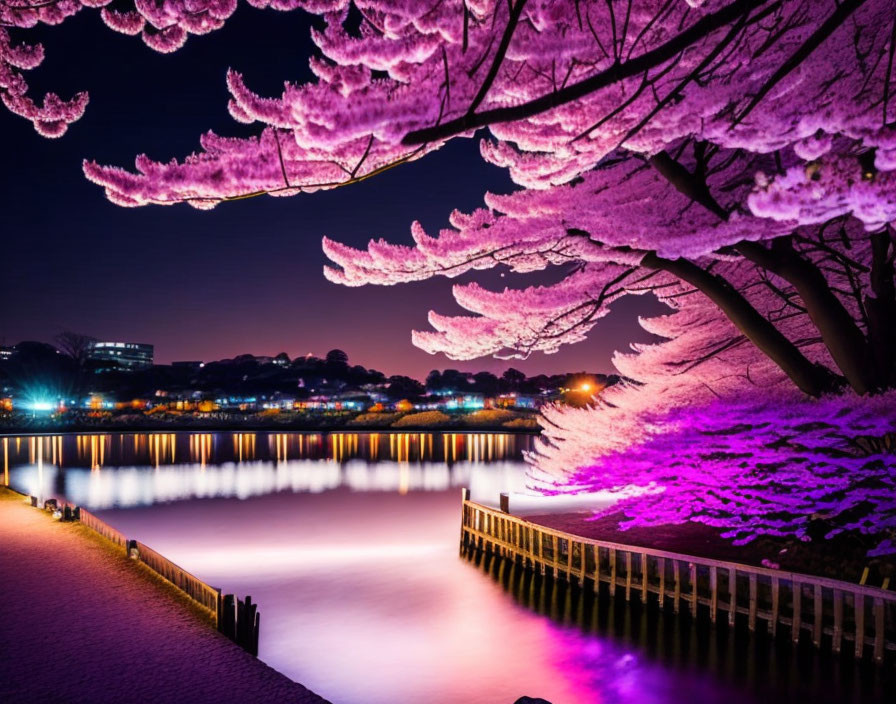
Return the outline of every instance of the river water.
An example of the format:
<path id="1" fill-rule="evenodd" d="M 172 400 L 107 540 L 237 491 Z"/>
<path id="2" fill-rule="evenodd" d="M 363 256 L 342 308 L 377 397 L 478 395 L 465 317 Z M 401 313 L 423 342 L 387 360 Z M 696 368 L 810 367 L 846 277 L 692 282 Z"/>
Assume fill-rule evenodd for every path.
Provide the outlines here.
<path id="1" fill-rule="evenodd" d="M 500 492 L 525 492 L 523 451 L 532 445 L 530 436 L 505 434 L 268 433 L 82 434 L 1 439 L 5 472 L 13 488 L 45 498 L 59 496 L 90 509 L 111 524 L 227 593 L 251 594 L 261 613 L 260 659 L 337 704 L 510 704 L 523 694 L 542 697 L 555 704 L 602 703 L 748 703 L 893 701 L 892 672 L 779 644 L 743 639 L 649 610 L 632 609 L 526 573 L 502 561 L 481 556 L 458 557 L 461 487 L 471 487 L 474 500 L 495 505 Z"/>

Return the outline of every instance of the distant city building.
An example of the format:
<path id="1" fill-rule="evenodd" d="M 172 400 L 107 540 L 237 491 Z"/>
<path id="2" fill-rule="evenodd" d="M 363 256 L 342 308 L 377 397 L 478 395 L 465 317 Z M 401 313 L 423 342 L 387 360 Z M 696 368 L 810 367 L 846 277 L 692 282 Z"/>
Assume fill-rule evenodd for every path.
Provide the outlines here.
<path id="1" fill-rule="evenodd" d="M 10 358 L 13 354 L 16 348 L 9 346 L 0 346 L 0 361 L 6 360 Z"/>
<path id="2" fill-rule="evenodd" d="M 135 371 L 147 369 L 153 366 L 154 352 L 154 346 L 150 344 L 123 342 L 101 341 L 91 343 L 89 356 L 91 360 L 110 364 L 101 367 L 96 371 L 101 372 L 118 370 Z"/>

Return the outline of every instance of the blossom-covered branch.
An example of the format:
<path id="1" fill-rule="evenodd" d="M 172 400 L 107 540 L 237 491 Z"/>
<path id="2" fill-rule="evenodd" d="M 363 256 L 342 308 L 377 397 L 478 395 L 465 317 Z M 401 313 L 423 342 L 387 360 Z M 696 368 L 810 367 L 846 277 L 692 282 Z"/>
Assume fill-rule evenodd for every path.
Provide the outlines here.
<path id="1" fill-rule="evenodd" d="M 26 36 L 29 30 L 42 24 L 56 25 L 84 10 L 97 10 L 106 26 L 117 32 L 140 37 L 149 48 L 162 53 L 170 53 L 182 47 L 190 35 L 202 35 L 221 28 L 237 8 L 237 0 L 136 0 L 113 4 L 112 0 L 0 0 L 0 98 L 10 111 L 31 121 L 39 134 L 46 137 L 60 137 L 70 124 L 80 118 L 87 104 L 87 95 L 83 91 L 66 102 L 52 93 L 47 94 L 40 105 L 27 96 L 27 84 L 21 71 L 34 69 L 42 62 L 44 54 L 42 45 L 13 44 L 9 30 Z M 259 8 L 270 7 L 281 10 L 291 10 L 306 6 L 313 11 L 334 11 L 345 8 L 348 0 L 248 0 L 249 4 Z"/>

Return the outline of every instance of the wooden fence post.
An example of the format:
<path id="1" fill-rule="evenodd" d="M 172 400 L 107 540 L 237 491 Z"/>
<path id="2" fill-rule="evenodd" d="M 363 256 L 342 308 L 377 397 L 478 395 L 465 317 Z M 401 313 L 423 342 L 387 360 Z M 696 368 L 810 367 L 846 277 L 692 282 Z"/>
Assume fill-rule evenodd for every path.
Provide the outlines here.
<path id="1" fill-rule="evenodd" d="M 780 591 L 779 577 L 772 577 L 772 603 L 770 619 L 768 623 L 768 628 L 769 634 L 773 637 L 775 637 L 777 630 L 777 625 L 779 617 Z"/>
<path id="2" fill-rule="evenodd" d="M 822 636 L 823 630 L 823 611 L 822 588 L 820 584 L 815 584 L 813 593 L 814 611 L 813 634 L 813 645 L 818 649 L 821 645 Z"/>
<path id="3" fill-rule="evenodd" d="M 579 586 L 584 588 L 587 566 L 587 547 L 585 543 L 580 543 L 580 563 Z"/>
<path id="4" fill-rule="evenodd" d="M 658 600 L 661 609 L 663 608 L 665 599 L 665 558 L 658 558 L 659 583 Z"/>
<path id="5" fill-rule="evenodd" d="M 839 654 L 841 650 L 841 646 L 843 630 L 843 593 L 839 590 L 835 589 L 833 593 L 833 612 L 834 622 L 832 640 L 832 646 L 833 652 Z"/>
<path id="6" fill-rule="evenodd" d="M 551 557 L 552 569 L 552 577 L 559 578 L 560 571 L 559 564 L 559 552 L 558 539 L 556 535 L 552 535 L 552 553 Z"/>
<path id="7" fill-rule="evenodd" d="M 260 617 L 257 611 L 257 605 L 252 602 L 251 596 L 246 595 L 245 602 L 238 600 L 237 619 L 237 642 L 244 650 L 257 657 L 258 649 L 258 632 L 260 621 Z"/>
<path id="8" fill-rule="evenodd" d="M 690 603 L 690 612 L 693 617 L 697 615 L 697 603 L 698 596 L 697 589 L 698 585 L 697 584 L 696 565 L 693 563 L 689 563 L 689 579 L 691 584 Z"/>
<path id="9" fill-rule="evenodd" d="M 219 630 L 230 639 L 236 641 L 235 601 L 234 594 L 226 594 L 223 598 L 222 616 L 219 622 Z"/>
<path id="10" fill-rule="evenodd" d="M 729 604 L 728 615 L 728 620 L 729 626 L 734 626 L 736 621 L 737 597 L 737 579 L 736 570 L 729 567 L 728 574 Z"/>
<path id="11" fill-rule="evenodd" d="M 255 618 L 252 630 L 253 635 L 250 644 L 249 652 L 256 657 L 258 656 L 258 647 L 260 628 L 260 613 L 258 613 L 256 608 L 255 614 Z"/>
<path id="12" fill-rule="evenodd" d="M 246 633 L 247 619 L 247 604 L 244 600 L 236 599 L 236 635 L 235 642 L 241 647 L 245 649 L 248 638 Z M 247 597 L 248 603 L 251 606 L 251 597 Z"/>
<path id="13" fill-rule="evenodd" d="M 462 488 L 461 494 L 462 502 L 462 516 L 459 549 L 459 554 L 463 556 L 466 546 L 467 533 L 466 529 L 470 518 L 470 510 L 464 503 L 470 500 L 470 492 L 469 488 Z"/>
<path id="14" fill-rule="evenodd" d="M 647 603 L 648 589 L 648 557 L 646 553 L 640 553 L 640 561 L 642 577 L 641 601 L 644 605 Z"/>
<path id="15" fill-rule="evenodd" d="M 615 597 L 617 585 L 616 558 L 616 552 L 614 548 L 610 548 L 608 554 L 610 566 L 610 595 Z"/>
<path id="16" fill-rule="evenodd" d="M 567 568 L 566 566 L 567 581 L 570 585 L 572 583 L 573 561 L 575 543 L 570 539 L 565 542 L 567 542 Z"/>
<path id="17" fill-rule="evenodd" d="M 600 552 L 600 547 L 596 544 L 593 548 L 594 565 L 593 580 L 593 589 L 595 597 L 599 595 L 601 575 Z"/>
<path id="18" fill-rule="evenodd" d="M 680 607 L 680 598 L 681 590 L 680 579 L 679 560 L 673 560 L 674 591 L 673 604 L 674 613 L 678 615 Z"/>
<path id="19" fill-rule="evenodd" d="M 749 603 L 748 628 L 751 632 L 755 630 L 756 626 L 757 604 L 757 592 L 758 588 L 757 581 L 757 577 L 755 573 L 751 573 L 749 576 Z"/>
<path id="20" fill-rule="evenodd" d="M 885 623 L 885 617 L 883 600 L 879 597 L 875 597 L 873 603 L 875 628 L 873 652 L 874 660 L 879 663 L 883 662 L 885 643 L 884 637 Z"/>
<path id="21" fill-rule="evenodd" d="M 864 650 L 864 639 L 865 635 L 864 620 L 864 596 L 857 593 L 854 597 L 855 642 L 855 657 L 861 660 Z"/>

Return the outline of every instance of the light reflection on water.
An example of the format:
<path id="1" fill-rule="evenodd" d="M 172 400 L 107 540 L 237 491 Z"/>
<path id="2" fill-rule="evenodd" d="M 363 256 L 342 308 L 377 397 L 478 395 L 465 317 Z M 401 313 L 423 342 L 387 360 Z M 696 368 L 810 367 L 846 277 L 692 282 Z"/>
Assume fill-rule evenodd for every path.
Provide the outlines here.
<path id="1" fill-rule="evenodd" d="M 526 484 L 520 454 L 532 441 L 524 436 L 477 434 L 375 434 L 186 433 L 180 434 L 117 434 L 3 439 L 4 468 L 16 488 L 43 496 L 58 495 L 98 511 L 103 519 L 227 592 L 253 595 L 262 612 L 261 659 L 339 704 L 442 703 L 510 704 L 523 694 L 543 697 L 556 704 L 588 702 L 706 702 L 873 701 L 880 689 L 866 692 L 846 670 L 823 666 L 815 655 L 803 663 L 764 652 L 750 658 L 730 648 L 699 647 L 675 622 L 634 618 L 629 610 L 597 609 L 576 590 L 565 590 L 497 560 L 472 556 L 478 567 L 458 558 L 460 486 L 472 486 L 475 499 L 495 503 L 501 491 L 521 491 Z M 752 661 L 748 672 L 737 663 Z"/>
<path id="2" fill-rule="evenodd" d="M 438 491 L 465 486 L 490 504 L 495 502 L 500 491 L 525 491 L 525 476 L 520 470 L 519 454 L 531 444 L 529 436 L 445 433 L 334 433 L 324 434 L 276 433 L 158 434 L 55 436 L 3 439 L 5 473 L 14 464 L 11 480 L 16 488 L 41 498 L 58 496 L 91 509 L 123 508 L 174 501 L 217 497 L 242 499 L 283 491 L 317 493 L 343 486 L 359 492 L 394 491 L 403 494 L 417 490 Z M 99 471 L 109 462 L 114 471 Z"/>
<path id="3" fill-rule="evenodd" d="M 436 461 L 450 465 L 460 461 L 486 462 L 519 457 L 531 444 L 531 436 L 500 433 L 382 433 L 373 432 L 281 433 L 267 432 L 229 433 L 127 433 L 6 437 L 2 439 L 5 469 L 12 464 L 45 464 L 60 467 L 84 467 L 97 471 L 108 463 L 115 467 L 130 464 L 155 467 L 179 463 L 218 464 L 228 461 L 247 462 L 258 460 L 281 462 L 293 459 L 328 459 L 339 462 L 357 458 L 403 462 Z"/>

